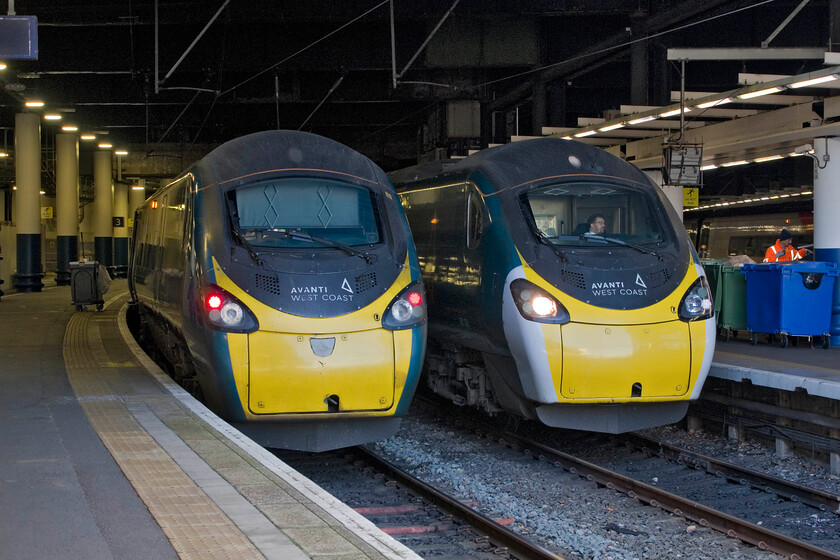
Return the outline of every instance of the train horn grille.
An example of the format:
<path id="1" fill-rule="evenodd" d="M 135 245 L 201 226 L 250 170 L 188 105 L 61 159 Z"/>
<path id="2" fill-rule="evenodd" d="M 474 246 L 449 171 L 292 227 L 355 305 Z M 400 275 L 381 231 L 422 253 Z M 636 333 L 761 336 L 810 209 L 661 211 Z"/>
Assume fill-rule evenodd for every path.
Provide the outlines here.
<path id="1" fill-rule="evenodd" d="M 377 282 L 376 273 L 374 272 L 370 272 L 360 276 L 356 278 L 355 283 L 355 293 L 359 294 L 376 286 Z"/>
<path id="2" fill-rule="evenodd" d="M 561 273 L 561 281 L 574 285 L 577 289 L 585 290 L 587 287 L 584 275 L 581 273 L 564 270 Z"/>
<path id="3" fill-rule="evenodd" d="M 647 283 L 649 288 L 655 288 L 666 284 L 670 279 L 670 273 L 667 268 L 663 268 L 648 275 L 648 281 Z"/>
<path id="4" fill-rule="evenodd" d="M 278 279 L 274 276 L 270 276 L 261 274 L 255 274 L 255 280 L 256 288 L 275 295 L 282 295 Z"/>

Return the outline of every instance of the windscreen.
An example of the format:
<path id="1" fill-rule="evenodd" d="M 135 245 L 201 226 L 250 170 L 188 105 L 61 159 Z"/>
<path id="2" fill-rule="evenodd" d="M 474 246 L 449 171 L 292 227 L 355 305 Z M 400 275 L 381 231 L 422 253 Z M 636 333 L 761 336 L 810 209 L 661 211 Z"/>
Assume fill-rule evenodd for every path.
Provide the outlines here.
<path id="1" fill-rule="evenodd" d="M 235 225 L 250 245 L 257 247 L 312 247 L 312 241 L 305 241 L 295 234 L 322 238 L 334 242 L 350 246 L 366 245 L 379 243 L 381 238 L 381 226 L 373 193 L 368 189 L 346 183 L 317 178 L 295 178 L 260 182 L 239 187 L 227 195 Z"/>
<path id="2" fill-rule="evenodd" d="M 665 224 L 665 216 L 657 212 L 658 201 L 649 193 L 640 188 L 611 183 L 593 182 L 572 182 L 534 188 L 521 194 L 521 200 L 524 211 L 532 221 L 536 234 L 553 244 L 558 245 L 602 247 L 606 245 L 590 242 L 602 238 L 608 238 L 639 245 L 656 244 L 667 240 L 668 230 Z"/>

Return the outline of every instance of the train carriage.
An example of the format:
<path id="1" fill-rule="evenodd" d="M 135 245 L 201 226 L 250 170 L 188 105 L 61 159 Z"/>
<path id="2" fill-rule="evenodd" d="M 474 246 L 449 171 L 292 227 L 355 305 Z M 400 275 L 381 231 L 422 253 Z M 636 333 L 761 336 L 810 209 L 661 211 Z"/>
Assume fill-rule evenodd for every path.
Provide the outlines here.
<path id="1" fill-rule="evenodd" d="M 150 198 L 136 212 L 129 276 L 130 288 L 146 334 L 165 355 L 175 377 L 186 386 L 196 387 L 209 407 L 262 445 L 315 451 L 350 446 L 393 435 L 413 396 L 423 359 L 426 333 L 425 295 L 414 246 L 402 208 L 388 177 L 366 157 L 336 142 L 312 134 L 290 131 L 268 131 L 245 136 L 220 146 Z"/>
<path id="2" fill-rule="evenodd" d="M 423 165 L 391 173 L 412 228 L 428 293 L 430 343 L 426 361 L 429 387 L 460 405 L 474 405 L 492 413 L 507 411 L 553 426 L 615 433 L 675 422 L 685 415 L 689 401 L 698 398 L 711 363 L 715 338 L 713 310 L 703 269 L 678 216 L 662 193 L 639 169 L 602 150 L 572 141 L 544 137 L 484 150 L 464 159 Z M 593 215 L 601 216 L 608 230 L 599 234 L 590 234 L 588 220 Z"/>

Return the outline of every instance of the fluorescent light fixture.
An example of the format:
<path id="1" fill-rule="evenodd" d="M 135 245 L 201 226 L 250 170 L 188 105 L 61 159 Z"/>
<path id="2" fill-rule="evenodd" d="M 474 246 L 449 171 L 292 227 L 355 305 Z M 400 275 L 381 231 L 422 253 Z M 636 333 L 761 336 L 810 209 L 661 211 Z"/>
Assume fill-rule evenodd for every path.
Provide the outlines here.
<path id="1" fill-rule="evenodd" d="M 98 147 L 102 149 L 108 149 L 112 148 L 112 144 L 108 143 L 102 143 L 98 144 Z"/>
<path id="2" fill-rule="evenodd" d="M 717 106 L 733 102 L 729 97 L 710 101 L 699 104 L 695 107 L 703 109 Z"/>
<path id="3" fill-rule="evenodd" d="M 74 132 L 78 131 L 78 127 L 73 125 L 66 125 L 62 126 L 62 131 L 69 132 Z"/>
<path id="4" fill-rule="evenodd" d="M 52 114 L 45 114 L 43 118 L 46 120 L 56 121 L 62 119 L 62 116 L 59 114 L 50 113 Z"/>
<path id="5" fill-rule="evenodd" d="M 39 192 L 40 195 L 45 195 L 45 191 L 41 190 Z"/>
<path id="6" fill-rule="evenodd" d="M 589 136 L 596 134 L 598 132 L 595 130 L 587 130 L 589 131 L 585 131 L 578 133 L 574 134 L 574 137 L 579 137 L 577 138 Z"/>
<path id="7" fill-rule="evenodd" d="M 145 186 L 139 185 L 134 185 L 136 186 L 131 186 L 132 190 L 143 191 L 145 190 Z"/>
<path id="8" fill-rule="evenodd" d="M 715 169 L 718 167 L 716 164 L 709 164 L 701 167 L 701 171 L 705 171 Z"/>
<path id="9" fill-rule="evenodd" d="M 26 107 L 34 108 L 43 107 L 44 105 L 44 101 L 32 100 L 30 101 L 26 101 L 25 104 Z"/>
<path id="10" fill-rule="evenodd" d="M 831 74 L 831 75 L 824 76 L 790 84 L 787 86 L 794 89 L 798 88 L 807 87 L 831 81 L 838 79 L 835 75 Z"/>
<path id="11" fill-rule="evenodd" d="M 0 63 L 0 70 L 5 70 L 7 67 L 8 66 L 4 63 Z"/>
<path id="12" fill-rule="evenodd" d="M 750 162 L 747 160 L 740 160 L 736 161 L 719 164 L 723 167 L 728 167 L 742 165 L 747 164 Z"/>
<path id="13" fill-rule="evenodd" d="M 90 134 L 82 134 L 80 137 L 81 140 L 91 141 L 96 139 L 96 135 Z"/>
<path id="14" fill-rule="evenodd" d="M 0 158 L 4 158 L 9 156 L 9 154 L 5 152 L 0 152 Z"/>
<path id="15" fill-rule="evenodd" d="M 642 123 L 651 121 L 656 119 L 657 117 L 654 115 L 650 115 L 648 116 L 642 117 L 628 121 L 628 123 L 626 124 L 633 125 L 640 124 Z"/>
<path id="16" fill-rule="evenodd" d="M 564 136 L 560 139 L 568 140 L 572 140 L 572 137 L 570 136 Z"/>
<path id="17" fill-rule="evenodd" d="M 605 132 L 618 129 L 624 127 L 624 123 L 616 123 L 618 124 L 609 125 L 598 129 L 599 132 Z"/>
<path id="18" fill-rule="evenodd" d="M 125 150 L 117 150 L 113 154 L 121 156 L 128 155 L 128 152 Z"/>
<path id="19" fill-rule="evenodd" d="M 687 108 L 679 108 L 664 112 L 657 115 L 664 118 L 677 115 L 681 113 L 687 113 L 691 111 L 691 109 L 686 107 Z"/>
<path id="20" fill-rule="evenodd" d="M 737 97 L 741 99 L 749 99 L 761 96 L 780 92 L 784 89 L 779 86 L 775 86 L 768 88 L 764 89 L 750 92 L 738 95 Z"/>
<path id="21" fill-rule="evenodd" d="M 768 156 L 754 159 L 754 162 L 759 163 L 777 160 L 782 159 L 785 157 L 781 155 L 771 155 L 773 156 Z"/>

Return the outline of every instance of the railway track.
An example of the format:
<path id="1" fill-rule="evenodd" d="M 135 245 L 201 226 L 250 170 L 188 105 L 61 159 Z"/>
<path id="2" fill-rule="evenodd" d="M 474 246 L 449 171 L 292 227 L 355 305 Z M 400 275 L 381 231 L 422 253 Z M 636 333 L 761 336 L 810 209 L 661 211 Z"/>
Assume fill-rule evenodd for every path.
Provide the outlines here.
<path id="1" fill-rule="evenodd" d="M 380 528 L 422 556 L 428 555 L 437 559 L 484 558 L 488 559 L 511 558 L 525 560 L 557 560 L 557 553 L 523 537 L 506 527 L 513 519 L 492 519 L 473 508 L 474 504 L 460 500 L 420 480 L 369 449 L 358 447 L 339 451 L 316 454 L 275 450 L 278 457 L 352 507 Z"/>
<path id="2" fill-rule="evenodd" d="M 602 486 L 623 493 L 644 503 L 696 522 L 754 546 L 795 560 L 814 559 L 840 559 L 840 544 L 836 537 L 840 521 L 840 497 L 720 461 L 632 434 L 620 438 L 639 452 L 636 457 L 615 458 L 610 464 L 625 462 L 624 473 L 594 464 L 541 443 L 507 432 L 499 436 L 538 458 L 549 461 Z M 829 531 L 818 531 L 825 539 L 801 529 L 802 521 L 812 520 L 819 514 Z M 639 479 L 652 480 L 654 484 L 643 482 Z M 811 542 L 796 537 L 810 538 Z"/>
<path id="3" fill-rule="evenodd" d="M 516 449 L 540 460 L 534 463 L 556 465 L 598 487 L 616 491 L 643 504 L 649 505 L 758 548 L 793 559 L 840 559 L 840 497 L 762 473 L 747 469 L 659 442 L 633 435 L 615 437 L 591 436 L 581 432 L 557 432 L 548 437 L 545 427 L 535 429 L 540 441 L 510 432 L 489 429 L 486 421 L 460 417 L 453 421 L 451 411 L 446 411 L 446 420 L 434 420 L 465 437 L 476 439 L 475 432 L 492 442 Z M 552 437 L 577 444 L 566 447 L 561 444 L 553 447 L 546 442 Z M 557 483 L 540 482 L 544 487 L 568 485 L 558 474 Z M 529 520 L 517 518 L 525 532 L 530 532 Z M 501 456 L 502 451 L 492 451 L 492 443 L 487 450 L 488 456 Z M 526 472 L 519 480 L 537 479 Z M 658 514 L 652 509 L 648 516 L 654 519 Z M 599 457 L 592 461 L 576 456 Z M 449 481 L 449 485 L 460 486 L 458 482 Z M 506 478 L 499 468 L 499 479 Z M 574 449 L 565 453 L 560 447 Z M 476 446 L 488 448 L 487 442 Z M 415 428 L 411 438 L 420 431 Z M 596 453 L 588 453 L 599 447 Z"/>

